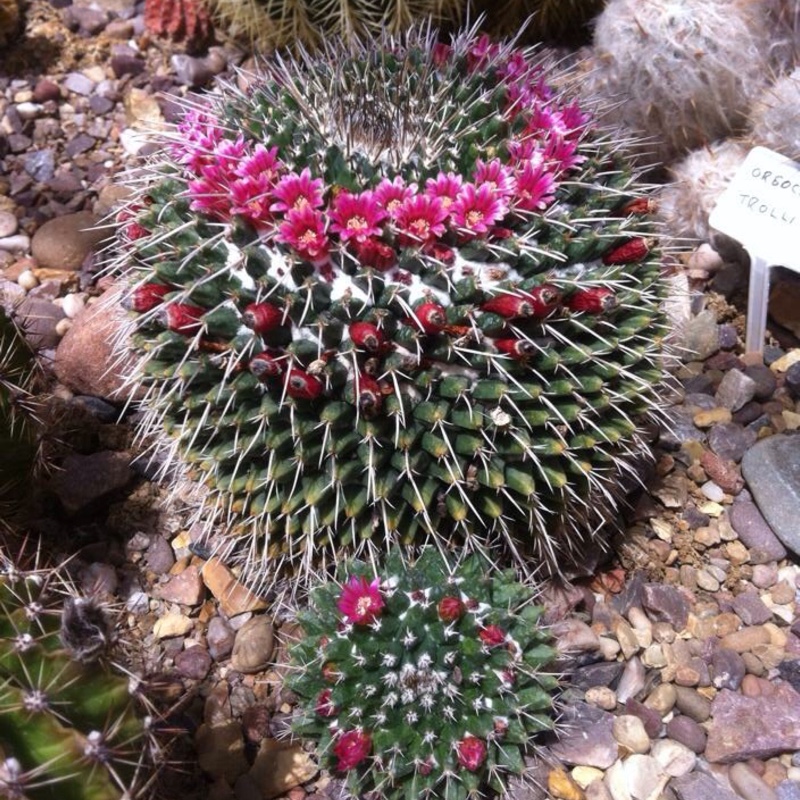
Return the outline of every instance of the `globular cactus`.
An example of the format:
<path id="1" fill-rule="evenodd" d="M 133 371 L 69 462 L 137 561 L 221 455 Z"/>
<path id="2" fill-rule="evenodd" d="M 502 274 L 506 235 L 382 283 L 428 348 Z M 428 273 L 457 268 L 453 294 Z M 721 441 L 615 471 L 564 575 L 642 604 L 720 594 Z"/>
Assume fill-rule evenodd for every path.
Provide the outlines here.
<path id="1" fill-rule="evenodd" d="M 158 36 L 164 36 L 177 41 L 185 41 L 190 48 L 195 48 L 207 43 L 212 34 L 210 15 L 205 0 L 145 0 L 144 11 L 144 23 L 149 32 Z"/>
<path id="2" fill-rule="evenodd" d="M 770 148 L 792 159 L 800 159 L 800 67 L 789 74 L 778 79 L 754 104 L 750 114 L 750 131 L 747 138 L 749 143 Z"/>
<path id="3" fill-rule="evenodd" d="M 213 104 L 190 112 L 161 162 L 154 165 L 120 225 L 120 264 L 131 282 L 132 345 L 141 356 L 141 368 L 129 381 L 147 383 L 145 431 L 166 431 L 189 476 L 209 487 L 203 510 L 217 513 L 246 544 L 240 558 L 251 577 L 268 561 L 272 575 L 283 559 L 295 564 L 396 541 L 412 546 L 433 537 L 474 547 L 504 547 L 554 566 L 563 551 L 580 550 L 583 535 L 606 519 L 618 494 L 619 475 L 639 451 L 639 421 L 655 406 L 662 332 L 660 258 L 648 216 L 651 206 L 614 140 L 598 131 L 582 108 L 551 91 L 532 53 L 463 34 L 447 47 L 416 33 L 409 40 L 334 47 L 324 56 L 266 64 L 245 93 L 226 86 Z"/>
<path id="4" fill-rule="evenodd" d="M 19 508 L 21 496 L 28 485 L 39 461 L 39 449 L 41 426 L 38 416 L 39 405 L 35 398 L 36 386 L 39 375 L 34 352 L 11 318 L 0 308 L 0 454 L 0 526 L 12 518 L 13 512 Z"/>
<path id="5" fill-rule="evenodd" d="M 512 571 L 487 570 L 487 565 L 476 555 L 453 565 L 434 548 L 427 548 L 413 566 L 405 565 L 397 553 L 391 555 L 378 578 L 363 562 L 342 570 L 343 585 L 331 581 L 312 591 L 309 609 L 298 617 L 305 636 L 291 649 L 292 665 L 289 684 L 302 703 L 293 728 L 298 735 L 316 740 L 322 765 L 346 776 L 348 789 L 355 798 L 370 792 L 388 800 L 477 796 L 484 787 L 504 794 L 508 776 L 525 772 L 525 759 L 538 733 L 553 728 L 551 692 L 558 682 L 547 666 L 555 658 L 546 630 L 537 623 L 543 609 L 533 603 L 533 590 L 517 582 Z"/>
<path id="6" fill-rule="evenodd" d="M 773 28 L 763 3 L 746 0 L 638 0 L 611 0 L 596 21 L 594 40 L 594 70 L 583 84 L 588 96 L 599 95 L 617 103 L 612 115 L 615 122 L 648 136 L 644 148 L 651 159 L 668 163 L 692 150 L 744 129 L 748 110 L 754 98 L 762 92 L 769 81 Z"/>
<path id="7" fill-rule="evenodd" d="M 6 47 L 18 37 L 20 31 L 22 20 L 21 4 L 19 0 L 0 0 L 0 48 Z"/>
<path id="8" fill-rule="evenodd" d="M 131 677 L 113 671 L 104 659 L 112 637 L 109 619 L 95 599 L 78 596 L 58 569 L 40 567 L 22 568 L 0 550 L 0 797 L 16 800 L 133 800 L 142 796 L 150 778 L 149 760 L 157 751 L 149 729 L 148 718 L 140 715 L 131 690 Z"/>

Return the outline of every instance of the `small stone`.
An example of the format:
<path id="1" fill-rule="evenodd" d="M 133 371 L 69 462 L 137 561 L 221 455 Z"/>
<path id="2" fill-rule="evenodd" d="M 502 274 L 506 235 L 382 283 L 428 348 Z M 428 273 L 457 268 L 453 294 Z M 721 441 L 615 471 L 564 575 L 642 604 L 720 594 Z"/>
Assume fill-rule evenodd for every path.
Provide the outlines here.
<path id="1" fill-rule="evenodd" d="M 16 215 L 8 211 L 0 210 L 0 240 L 16 234 L 19 224 Z"/>
<path id="2" fill-rule="evenodd" d="M 787 388 L 794 399 L 800 398 L 800 362 L 796 362 L 787 370 L 784 379 L 784 386 Z"/>
<path id="3" fill-rule="evenodd" d="M 61 304 L 62 309 L 69 319 L 73 319 L 85 308 L 85 296 L 78 293 L 71 293 L 64 297 Z"/>
<path id="4" fill-rule="evenodd" d="M 571 686 L 585 690 L 595 686 L 606 686 L 613 689 L 621 675 L 624 665 L 620 662 L 599 662 L 593 664 L 589 664 L 578 667 L 574 672 L 571 679 Z"/>
<path id="5" fill-rule="evenodd" d="M 31 252 L 40 267 L 65 270 L 78 270 L 90 252 L 101 242 L 108 237 L 108 231 L 97 227 L 97 221 L 91 212 L 81 211 L 71 214 L 67 214 L 50 220 L 37 229 L 31 242 Z"/>
<path id="6" fill-rule="evenodd" d="M 781 373 L 785 372 L 794 364 L 800 361 L 800 349 L 795 349 L 788 352 L 769 364 L 770 369 L 775 373 Z"/>
<path id="7" fill-rule="evenodd" d="M 793 585 L 787 579 L 783 579 L 773 586 L 770 592 L 772 601 L 777 604 L 788 604 L 794 602 L 796 598 L 797 591 Z"/>
<path id="8" fill-rule="evenodd" d="M 602 780 L 604 773 L 603 771 L 593 767 L 581 766 L 576 766 L 571 770 L 570 774 L 574 781 L 583 789 L 587 789 L 594 781 Z"/>
<path id="9" fill-rule="evenodd" d="M 644 667 L 640 659 L 636 655 L 625 664 L 617 690 L 617 698 L 619 703 L 624 703 L 629 699 L 635 699 L 637 695 L 641 692 L 645 684 L 645 672 Z"/>
<path id="10" fill-rule="evenodd" d="M 677 631 L 683 630 L 687 624 L 689 612 L 689 605 L 683 594 L 676 588 L 662 584 L 648 583 L 643 586 L 642 607 L 656 622 L 667 622 Z"/>
<path id="11" fill-rule="evenodd" d="M 209 621 L 206 639 L 209 652 L 214 660 L 218 661 L 230 654 L 233 648 L 235 637 L 235 633 L 228 623 L 222 617 L 216 616 Z"/>
<path id="12" fill-rule="evenodd" d="M 67 91 L 85 96 L 89 96 L 95 88 L 95 82 L 81 73 L 75 72 L 68 74 L 61 84 Z"/>
<path id="13" fill-rule="evenodd" d="M 263 800 L 270 800 L 286 793 L 291 789 L 309 781 L 318 773 L 318 767 L 300 744 L 290 744 L 271 739 L 263 739 L 249 774 L 259 786 Z"/>
<path id="14" fill-rule="evenodd" d="M 36 84 L 33 90 L 33 98 L 36 103 L 45 103 L 49 101 L 56 101 L 60 99 L 60 89 L 57 83 L 46 78 L 41 78 Z"/>
<path id="15" fill-rule="evenodd" d="M 757 364 L 745 367 L 744 373 L 755 382 L 756 386 L 754 398 L 759 401 L 766 401 L 771 399 L 777 387 L 777 383 L 774 372 L 768 367 L 762 364 Z"/>
<path id="16" fill-rule="evenodd" d="M 628 715 L 634 716 L 641 721 L 647 734 L 650 739 L 654 739 L 660 736 L 662 728 L 662 722 L 660 714 L 656 711 L 648 706 L 634 699 L 629 699 L 625 704 L 625 710 Z"/>
<path id="17" fill-rule="evenodd" d="M 713 653 L 710 666 L 712 685 L 720 689 L 738 690 L 746 673 L 745 664 L 741 656 L 733 650 L 723 647 L 718 647 Z"/>
<path id="18" fill-rule="evenodd" d="M 24 253 L 28 251 L 30 247 L 30 238 L 24 234 L 16 234 L 4 238 L 0 238 L 0 252 L 7 253 Z"/>
<path id="19" fill-rule="evenodd" d="M 712 481 L 707 481 L 700 486 L 700 490 L 706 498 L 712 501 L 721 503 L 724 500 L 725 494 L 721 487 Z"/>
<path id="20" fill-rule="evenodd" d="M 617 704 L 617 700 L 615 692 L 610 688 L 606 686 L 595 686 L 586 690 L 585 695 L 585 701 L 589 704 L 608 711 L 613 711 Z"/>
<path id="21" fill-rule="evenodd" d="M 175 656 L 175 666 L 178 672 L 184 677 L 194 680 L 203 680 L 209 672 L 212 661 L 211 657 L 206 649 L 200 646 L 192 646 L 182 651 Z"/>
<path id="22" fill-rule="evenodd" d="M 667 715 L 672 710 L 676 703 L 677 699 L 677 693 L 676 689 L 672 684 L 666 683 L 662 683 L 655 687 L 645 700 L 645 705 L 658 712 L 662 717 Z"/>
<path id="23" fill-rule="evenodd" d="M 717 425 L 708 433 L 708 442 L 712 451 L 722 459 L 736 463 L 742 459 L 746 451 L 756 443 L 757 435 L 754 431 L 732 422 Z"/>
<path id="24" fill-rule="evenodd" d="M 569 617 L 551 626 L 551 630 L 556 641 L 557 650 L 561 653 L 568 653 L 572 654 L 588 652 L 598 652 L 600 645 L 599 638 L 589 625 L 578 619 Z"/>
<path id="25" fill-rule="evenodd" d="M 777 800 L 777 795 L 747 764 L 736 763 L 731 765 L 728 775 L 732 788 L 745 800 Z"/>
<path id="26" fill-rule="evenodd" d="M 25 337 L 35 349 L 51 349 L 57 346 L 61 338 L 56 329 L 57 324 L 66 317 L 63 310 L 58 306 L 48 300 L 38 298 L 28 295 L 16 306 L 15 313 L 22 325 Z"/>
<path id="27" fill-rule="evenodd" d="M 691 359 L 699 361 L 703 361 L 719 350 L 719 334 L 715 312 L 709 309 L 702 312 L 685 324 L 682 331 L 683 339 L 683 349 L 687 360 Z"/>
<path id="28" fill-rule="evenodd" d="M 195 735 L 195 747 L 200 768 L 212 778 L 223 778 L 232 785 L 240 775 L 247 773 L 249 766 L 245 753 L 245 744 L 239 720 L 229 720 L 215 725 L 201 724 Z"/>
<path id="29" fill-rule="evenodd" d="M 584 704 L 575 703 L 565 709 L 563 720 L 564 724 L 558 732 L 558 741 L 551 746 L 551 751 L 561 762 L 571 765 L 588 766 L 606 770 L 616 761 L 618 754 L 618 745 L 612 734 L 613 715 L 600 709 Z"/>
<path id="30" fill-rule="evenodd" d="M 55 155 L 52 149 L 47 149 L 30 151 L 25 157 L 24 164 L 25 172 L 34 180 L 38 182 L 45 183 L 53 179 L 55 172 Z M 28 146 L 26 150 L 30 147 L 30 140 L 28 140 Z"/>
<path id="31" fill-rule="evenodd" d="M 39 281 L 33 271 L 29 270 L 25 270 L 17 277 L 17 284 L 26 291 L 29 291 L 39 285 Z"/>
<path id="32" fill-rule="evenodd" d="M 144 554 L 144 562 L 148 569 L 157 575 L 166 574 L 173 566 L 175 562 L 175 556 L 172 548 L 166 538 L 160 535 L 153 536 Z"/>
<path id="33" fill-rule="evenodd" d="M 721 639 L 720 643 L 722 647 L 730 649 L 738 653 L 750 652 L 757 645 L 770 644 L 770 639 L 769 632 L 763 626 L 750 626 L 735 632 L 728 634 Z"/>
<path id="34" fill-rule="evenodd" d="M 756 382 L 749 376 L 737 369 L 731 369 L 724 376 L 718 387 L 715 397 L 719 405 L 729 409 L 733 412 L 737 410 L 754 398 L 756 389 Z"/>
<path id="35" fill-rule="evenodd" d="M 667 476 L 658 483 L 652 490 L 652 494 L 657 497 L 666 508 L 675 509 L 681 509 L 685 507 L 688 499 L 688 488 L 686 480 L 684 476 L 679 474 L 673 474 Z"/>
<path id="36" fill-rule="evenodd" d="M 250 611 L 259 611 L 267 608 L 267 603 L 241 584 L 230 569 L 224 565 L 220 559 L 213 557 L 206 561 L 202 569 L 202 577 L 208 589 L 219 602 L 223 613 L 229 618 Z"/>
<path id="37" fill-rule="evenodd" d="M 769 589 L 777 583 L 778 579 L 778 573 L 777 566 L 774 562 L 768 563 L 756 564 L 752 570 L 752 579 L 753 585 L 762 589 Z"/>
<path id="38" fill-rule="evenodd" d="M 547 786 L 550 797 L 560 800 L 585 800 L 585 795 L 581 788 L 572 778 L 567 772 L 559 768 L 549 770 L 547 778 Z"/>
<path id="39" fill-rule="evenodd" d="M 166 601 L 182 605 L 191 606 L 197 605 L 203 601 L 205 593 L 205 588 L 200 573 L 200 568 L 196 566 L 189 566 L 181 572 L 172 576 L 164 583 L 157 586 L 157 596 Z"/>
<path id="40" fill-rule="evenodd" d="M 673 717 L 666 725 L 666 734 L 669 738 L 682 745 L 694 753 L 701 754 L 705 751 L 707 737 L 705 731 L 698 723 L 687 716 L 680 714 Z"/>
<path id="41" fill-rule="evenodd" d="M 261 671 L 269 664 L 274 648 L 274 637 L 272 621 L 265 616 L 259 616 L 251 619 L 237 632 L 231 656 L 231 665 L 234 670 L 245 673 L 253 673 Z"/>
<path id="42" fill-rule="evenodd" d="M 697 578 L 697 584 L 699 588 L 709 592 L 717 592 L 720 587 L 719 581 L 705 569 L 702 569 L 697 572 L 696 580 Z"/>
<path id="43" fill-rule="evenodd" d="M 782 542 L 778 538 L 753 502 L 743 493 L 736 498 L 730 509 L 730 521 L 731 525 L 741 540 L 749 550 L 752 563 L 757 564 L 780 560 L 786 556 L 787 552 Z"/>
<path id="44" fill-rule="evenodd" d="M 771 619 L 772 613 L 757 594 L 753 591 L 747 591 L 740 594 L 733 600 L 733 610 L 746 626 L 761 625 Z"/>
<path id="45" fill-rule="evenodd" d="M 640 754 L 634 754 L 623 761 L 626 788 L 630 793 L 630 798 L 658 798 L 669 780 L 669 776 L 664 772 L 660 765 L 652 756 Z"/>
<path id="46" fill-rule="evenodd" d="M 700 694 L 696 690 L 686 687 L 676 687 L 676 706 L 682 714 L 699 723 L 706 721 L 710 717 L 711 711 L 711 702 Z"/>
<path id="47" fill-rule="evenodd" d="M 157 640 L 180 636 L 184 636 L 190 632 L 194 626 L 194 621 L 185 615 L 176 613 L 169 613 L 157 619 L 153 628 L 153 634 Z"/>
<path id="48" fill-rule="evenodd" d="M 708 476 L 721 490 L 735 495 L 742 491 L 744 482 L 739 469 L 734 461 L 723 458 L 714 452 L 704 451 L 700 461 L 701 466 Z M 708 498 L 717 502 L 722 502 L 723 498 L 718 496 Z"/>
<path id="49" fill-rule="evenodd" d="M 92 504 L 125 487 L 134 476 L 130 466 L 131 455 L 125 452 L 101 451 L 87 455 L 74 454 L 68 456 L 63 460 L 61 470 L 57 473 L 52 482 L 53 488 L 67 514 L 73 515 L 85 510 Z"/>
<path id="50" fill-rule="evenodd" d="M 214 74 L 205 59 L 194 57 L 184 54 L 176 54 L 171 57 L 171 65 L 177 79 L 180 84 L 191 87 L 200 87 L 205 85 L 212 79 Z"/>
<path id="51" fill-rule="evenodd" d="M 712 776 L 702 772 L 696 771 L 676 778 L 671 781 L 670 786 L 679 800 L 743 800 L 716 780 Z"/>
<path id="52" fill-rule="evenodd" d="M 732 418 L 731 412 L 728 408 L 720 407 L 716 407 L 711 409 L 698 411 L 693 417 L 694 424 L 697 428 L 704 429 L 724 423 L 730 423 Z"/>
<path id="53" fill-rule="evenodd" d="M 687 774 L 693 770 L 697 762 L 697 758 L 694 751 L 679 742 L 668 739 L 663 739 L 652 743 L 651 754 L 664 772 L 671 777 L 677 777 Z"/>

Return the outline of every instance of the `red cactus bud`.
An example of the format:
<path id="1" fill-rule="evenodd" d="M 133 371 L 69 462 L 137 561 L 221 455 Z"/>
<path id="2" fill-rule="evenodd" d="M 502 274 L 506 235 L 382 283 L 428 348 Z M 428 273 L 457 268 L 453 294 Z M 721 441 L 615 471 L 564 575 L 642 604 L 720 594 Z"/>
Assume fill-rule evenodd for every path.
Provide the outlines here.
<path id="1" fill-rule="evenodd" d="M 615 294 L 611 289 L 604 287 L 592 287 L 584 290 L 579 290 L 570 295 L 567 300 L 567 304 L 570 310 L 577 312 L 584 311 L 591 314 L 597 314 L 606 313 L 612 310 L 616 307 L 618 302 Z"/>
<path id="2" fill-rule="evenodd" d="M 656 200 L 652 198 L 639 197 L 631 199 L 620 208 L 618 212 L 620 216 L 637 215 L 646 215 L 654 213 L 658 209 L 658 204 Z"/>
<path id="3" fill-rule="evenodd" d="M 366 374 L 360 373 L 356 379 L 356 387 L 357 403 L 360 410 L 368 415 L 376 413 L 380 410 L 382 404 L 383 398 L 380 386 L 377 380 Z"/>
<path id="4" fill-rule="evenodd" d="M 465 609 L 463 602 L 458 597 L 452 596 L 445 596 L 440 601 L 437 608 L 440 619 L 447 623 L 456 621 L 463 616 Z"/>
<path id="5" fill-rule="evenodd" d="M 497 314 L 508 319 L 520 317 L 535 317 L 540 318 L 548 316 L 557 308 L 561 300 L 561 294 L 557 288 L 549 284 L 543 284 L 527 292 L 500 294 L 490 299 L 481 306 L 482 310 Z"/>
<path id="6" fill-rule="evenodd" d="M 288 395 L 294 399 L 311 400 L 318 398 L 322 393 L 324 389 L 324 385 L 322 381 L 302 370 L 293 367 L 289 372 L 286 384 L 286 390 Z"/>
<path id="7" fill-rule="evenodd" d="M 349 327 L 349 333 L 352 340 L 358 347 L 362 347 L 370 352 L 379 352 L 385 343 L 385 338 L 383 332 L 374 325 L 366 322 L 354 322 Z"/>
<path id="8" fill-rule="evenodd" d="M 647 256 L 651 249 L 651 241 L 641 237 L 636 237 L 612 249 L 603 255 L 602 260 L 605 265 L 616 265 L 634 263 L 641 260 Z"/>
<path id="9" fill-rule="evenodd" d="M 322 677 L 327 683 L 334 684 L 338 681 L 340 674 L 335 663 L 330 661 L 324 663 L 321 669 Z"/>
<path id="10" fill-rule="evenodd" d="M 529 341 L 523 339 L 509 338 L 504 339 L 496 339 L 494 343 L 499 352 L 506 354 L 516 359 L 525 359 L 535 354 L 536 350 L 535 346 Z"/>
<path id="11" fill-rule="evenodd" d="M 337 713 L 337 709 L 331 700 L 332 690 L 329 688 L 324 688 L 317 697 L 315 708 L 316 713 L 320 716 L 326 718 L 332 717 Z"/>
<path id="12" fill-rule="evenodd" d="M 368 239 L 363 242 L 355 242 L 353 245 L 353 251 L 356 257 L 362 266 L 370 267 L 380 271 L 385 271 L 392 267 L 396 262 L 397 258 L 395 250 L 389 245 L 376 239 Z"/>
<path id="13" fill-rule="evenodd" d="M 135 288 L 122 302 L 123 307 L 127 310 L 141 313 L 149 311 L 162 303 L 166 294 L 172 291 L 172 287 L 162 284 L 150 283 L 146 283 Z"/>
<path id="14" fill-rule="evenodd" d="M 424 760 L 416 762 L 416 769 L 419 774 L 423 776 L 427 776 L 431 774 L 434 765 L 430 757 L 428 757 Z"/>
<path id="15" fill-rule="evenodd" d="M 457 743 L 456 748 L 457 756 L 459 764 L 469 771 L 477 771 L 485 761 L 487 753 L 487 748 L 485 742 L 481 739 L 469 735 Z"/>
<path id="16" fill-rule="evenodd" d="M 251 373 L 255 375 L 260 381 L 267 381 L 268 379 L 280 376 L 283 372 L 283 368 L 280 362 L 275 358 L 266 353 L 259 353 L 251 359 L 248 366 Z"/>
<path id="17" fill-rule="evenodd" d="M 159 318 L 169 330 L 186 335 L 195 334 L 202 326 L 201 318 L 206 312 L 205 308 L 186 303 L 171 303 L 163 307 L 159 313 Z"/>
<path id="18" fill-rule="evenodd" d="M 411 323 L 417 325 L 424 333 L 437 333 L 442 331 L 447 325 L 447 321 L 445 308 L 439 304 L 434 302 L 426 302 L 417 307 L 414 311 L 414 316 L 411 320 Z"/>
<path id="19" fill-rule="evenodd" d="M 266 302 L 249 304 L 244 310 L 242 317 L 244 324 L 260 334 L 276 329 L 284 323 L 284 314 L 283 310 L 273 304 Z"/>
<path id="20" fill-rule="evenodd" d="M 456 255 L 453 249 L 437 242 L 432 242 L 423 248 L 424 253 L 434 259 L 441 262 L 446 265 L 450 265 L 455 262 Z"/>
<path id="21" fill-rule="evenodd" d="M 365 760 L 370 754 L 372 747 L 371 734 L 367 731 L 357 729 L 341 732 L 335 740 L 332 749 L 338 760 L 335 768 L 341 772 L 353 769 Z"/>
<path id="22" fill-rule="evenodd" d="M 479 631 L 479 637 L 483 643 L 490 647 L 495 647 L 503 644 L 506 639 L 506 633 L 497 625 L 491 624 Z"/>

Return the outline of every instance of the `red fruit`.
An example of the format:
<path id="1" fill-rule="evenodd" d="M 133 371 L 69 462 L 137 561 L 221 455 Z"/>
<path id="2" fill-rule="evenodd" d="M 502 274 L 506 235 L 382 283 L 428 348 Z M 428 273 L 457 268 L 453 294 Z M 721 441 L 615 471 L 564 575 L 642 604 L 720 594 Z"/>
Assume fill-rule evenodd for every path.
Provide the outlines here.
<path id="1" fill-rule="evenodd" d="M 335 740 L 332 750 L 338 761 L 336 767 L 337 771 L 347 771 L 354 768 L 367 758 L 372 748 L 371 736 L 369 732 L 355 729 L 341 733 Z"/>
<path id="2" fill-rule="evenodd" d="M 488 300 L 481 306 L 482 310 L 497 314 L 508 319 L 520 317 L 532 317 L 543 318 L 552 313 L 558 306 L 561 300 L 561 294 L 557 288 L 549 284 L 542 284 L 528 292 L 510 293 L 500 294 Z"/>
<path id="3" fill-rule="evenodd" d="M 412 324 L 416 324 L 424 333 L 437 333 L 442 331 L 447 326 L 446 311 L 444 307 L 437 303 L 433 302 L 426 302 L 417 307 L 414 311 L 414 316 L 411 320 Z"/>
<path id="4" fill-rule="evenodd" d="M 294 399 L 311 400 L 320 397 L 324 389 L 324 385 L 322 381 L 302 370 L 295 368 L 290 369 L 286 383 L 286 390 L 288 395 Z"/>
<path id="5" fill-rule="evenodd" d="M 478 770 L 485 761 L 487 753 L 487 747 L 483 740 L 473 736 L 467 736 L 456 745 L 457 756 L 459 764 L 468 770 L 473 772 Z"/>
<path id="6" fill-rule="evenodd" d="M 261 334 L 275 329 L 282 325 L 284 321 L 284 314 L 283 310 L 273 304 L 266 302 L 252 303 L 245 308 L 242 316 L 243 322 L 257 333 Z"/>
<path id="7" fill-rule="evenodd" d="M 423 248 L 423 252 L 435 260 L 441 262 L 446 265 L 451 265 L 455 260 L 456 256 L 455 251 L 451 248 L 436 242 L 434 242 L 427 245 Z"/>
<path id="8" fill-rule="evenodd" d="M 377 352 L 382 348 L 385 343 L 385 337 L 381 330 L 371 323 L 363 322 L 354 322 L 349 327 L 349 331 L 350 337 L 357 347 L 361 347 L 371 352 Z"/>
<path id="9" fill-rule="evenodd" d="M 321 669 L 321 673 L 324 680 L 328 683 L 334 684 L 338 682 L 340 674 L 335 663 L 329 661 L 324 663 Z"/>
<path id="10" fill-rule="evenodd" d="M 501 628 L 496 625 L 491 624 L 480 630 L 479 637 L 483 643 L 490 647 L 495 647 L 503 644 L 506 639 L 506 634 Z"/>
<path id="11" fill-rule="evenodd" d="M 379 383 L 375 379 L 368 375 L 362 374 L 357 375 L 356 382 L 356 387 L 357 403 L 360 410 L 368 415 L 376 413 L 380 410 L 382 403 L 383 397 Z"/>
<path id="12" fill-rule="evenodd" d="M 571 294 L 567 299 L 567 304 L 570 310 L 577 312 L 584 311 L 591 314 L 597 314 L 606 313 L 612 310 L 616 307 L 618 302 L 615 293 L 610 289 L 603 287 L 593 287 L 585 290 L 579 290 Z"/>
<path id="13" fill-rule="evenodd" d="M 265 353 L 259 353 L 251 359 L 248 366 L 251 373 L 255 375 L 260 381 L 267 381 L 268 379 L 280 376 L 283 372 L 283 368 L 280 362 L 275 358 Z"/>
<path id="14" fill-rule="evenodd" d="M 186 303 L 172 303 L 163 307 L 159 315 L 162 322 L 169 330 L 186 335 L 195 334 L 202 326 L 201 318 L 206 312 L 205 308 Z"/>
<path id="15" fill-rule="evenodd" d="M 639 261 L 648 255 L 651 249 L 651 242 L 644 238 L 638 237 L 630 240 L 612 249 L 602 257 L 602 262 L 607 265 L 616 265 L 634 263 Z"/>
<path id="16" fill-rule="evenodd" d="M 528 358 L 536 353 L 536 347 L 530 342 L 524 339 L 509 338 L 505 339 L 497 339 L 493 342 L 499 351 L 517 359 L 523 359 Z"/>
<path id="17" fill-rule="evenodd" d="M 151 310 L 162 303 L 165 296 L 173 289 L 165 284 L 146 283 L 135 288 L 122 302 L 123 307 L 128 310 L 140 313 L 146 312 Z"/>
<path id="18" fill-rule="evenodd" d="M 632 199 L 623 205 L 619 210 L 619 216 L 638 215 L 645 215 L 655 213 L 658 207 L 658 203 L 655 199 L 642 197 Z"/>
<path id="19" fill-rule="evenodd" d="M 437 608 L 440 619 L 447 623 L 456 621 L 462 617 L 465 611 L 465 607 L 460 598 L 453 596 L 445 596 L 440 601 Z"/>

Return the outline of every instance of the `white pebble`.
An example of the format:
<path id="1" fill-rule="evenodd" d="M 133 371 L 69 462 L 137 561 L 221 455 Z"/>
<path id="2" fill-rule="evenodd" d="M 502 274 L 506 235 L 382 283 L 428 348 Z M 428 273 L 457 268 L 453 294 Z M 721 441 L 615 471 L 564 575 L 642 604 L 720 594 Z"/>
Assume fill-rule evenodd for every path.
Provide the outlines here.
<path id="1" fill-rule="evenodd" d="M 17 284 L 22 288 L 28 291 L 39 285 L 39 280 L 31 270 L 25 270 L 17 277 Z"/>
<path id="2" fill-rule="evenodd" d="M 43 106 L 39 104 L 31 102 L 22 102 L 17 105 L 16 110 L 22 120 L 31 120 L 40 116 L 43 111 Z"/>
<path id="3" fill-rule="evenodd" d="M 30 248 L 30 237 L 25 234 L 14 234 L 0 239 L 0 250 L 8 252 L 27 252 Z"/>
<path id="4" fill-rule="evenodd" d="M 85 306 L 85 300 L 83 294 L 75 293 L 66 295 L 63 299 L 61 305 L 66 316 L 70 319 L 74 319 L 80 311 L 82 311 Z"/>
<path id="5" fill-rule="evenodd" d="M 72 324 L 72 320 L 67 317 L 65 317 L 58 321 L 55 327 L 55 331 L 58 336 L 64 336 L 69 329 L 71 328 Z"/>
<path id="6" fill-rule="evenodd" d="M 708 500 L 719 503 L 723 502 L 724 496 L 724 492 L 714 481 L 708 481 L 700 487 L 702 493 Z"/>

